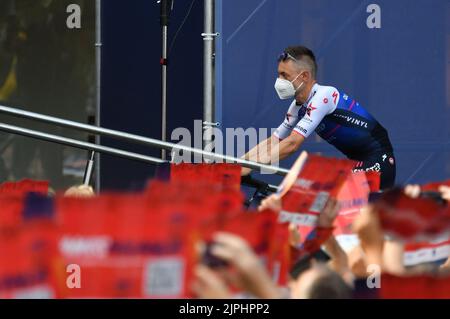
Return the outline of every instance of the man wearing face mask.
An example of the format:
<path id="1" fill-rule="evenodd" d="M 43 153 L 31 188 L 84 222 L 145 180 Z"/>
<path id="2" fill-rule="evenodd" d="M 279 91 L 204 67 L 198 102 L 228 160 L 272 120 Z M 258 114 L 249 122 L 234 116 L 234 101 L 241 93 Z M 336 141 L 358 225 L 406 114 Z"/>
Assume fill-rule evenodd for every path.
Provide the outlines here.
<path id="1" fill-rule="evenodd" d="M 335 87 L 319 85 L 316 81 L 317 67 L 315 56 L 311 50 L 302 46 L 287 48 L 280 56 L 278 60 L 278 77 L 274 86 L 281 100 L 294 99 L 288 110 L 284 121 L 270 138 L 262 142 L 247 153 L 243 158 L 266 164 L 283 159 L 296 152 L 308 136 L 315 132 L 326 141 L 334 146 L 350 159 L 358 161 L 354 171 L 376 171 L 381 173 L 381 188 L 385 189 L 393 186 L 395 182 L 395 173 L 396 169 L 393 149 L 386 130 L 375 118 L 354 99 Z M 243 167 L 242 175 L 248 175 L 252 170 Z"/>

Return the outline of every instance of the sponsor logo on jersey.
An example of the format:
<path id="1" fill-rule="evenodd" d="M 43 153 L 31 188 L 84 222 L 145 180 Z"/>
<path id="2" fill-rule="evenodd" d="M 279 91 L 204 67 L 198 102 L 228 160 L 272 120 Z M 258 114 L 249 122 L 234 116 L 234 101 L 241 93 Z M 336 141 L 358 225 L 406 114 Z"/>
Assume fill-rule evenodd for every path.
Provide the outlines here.
<path id="1" fill-rule="evenodd" d="M 381 171 L 381 167 L 380 163 L 376 163 L 372 166 L 364 169 L 354 169 L 353 172 L 371 172 L 369 171 L 379 172 Z"/>
<path id="2" fill-rule="evenodd" d="M 306 110 L 306 114 L 310 117 L 312 112 L 318 108 L 314 107 L 313 107 L 312 103 L 310 103 L 307 108 Z"/>
<path id="3" fill-rule="evenodd" d="M 313 122 L 312 119 L 311 119 L 307 117 L 303 117 L 301 121 L 304 122 L 312 123 Z"/>
<path id="4" fill-rule="evenodd" d="M 347 123 L 364 128 L 369 128 L 368 126 L 368 122 L 348 115 L 338 114 L 334 114 L 334 116 L 345 119 Z"/>
<path id="5" fill-rule="evenodd" d="M 286 115 L 286 119 L 289 123 L 291 117 L 294 116 L 292 114 L 288 113 Z"/>
<path id="6" fill-rule="evenodd" d="M 296 129 L 300 132 L 304 134 L 307 134 L 308 131 L 304 128 L 300 126 L 297 126 Z"/>

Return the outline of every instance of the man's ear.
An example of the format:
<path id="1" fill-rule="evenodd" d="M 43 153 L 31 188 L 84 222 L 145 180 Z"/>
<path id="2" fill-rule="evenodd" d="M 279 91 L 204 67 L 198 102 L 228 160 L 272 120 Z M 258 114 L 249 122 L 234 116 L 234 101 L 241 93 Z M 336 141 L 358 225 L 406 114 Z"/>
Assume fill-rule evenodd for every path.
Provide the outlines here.
<path id="1" fill-rule="evenodd" d="M 310 71 L 304 71 L 304 73 L 302 75 L 302 80 L 307 83 L 308 82 L 311 80 L 312 76 Z"/>

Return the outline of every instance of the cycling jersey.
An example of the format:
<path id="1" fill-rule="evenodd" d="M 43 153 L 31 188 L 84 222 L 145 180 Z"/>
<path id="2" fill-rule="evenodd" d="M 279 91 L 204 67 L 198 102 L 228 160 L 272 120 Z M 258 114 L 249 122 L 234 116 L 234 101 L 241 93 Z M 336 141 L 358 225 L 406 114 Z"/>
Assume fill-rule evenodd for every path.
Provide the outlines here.
<path id="1" fill-rule="evenodd" d="M 281 140 L 287 137 L 293 132 L 300 134 L 306 138 L 314 131 L 326 141 L 334 146 L 349 158 L 358 161 L 363 161 L 377 154 L 384 153 L 392 153 L 393 149 L 386 130 L 370 113 L 351 97 L 335 88 L 330 86 L 322 86 L 315 83 L 307 100 L 304 104 L 298 105 L 295 100 L 289 108 L 284 121 L 275 132 L 274 135 Z"/>

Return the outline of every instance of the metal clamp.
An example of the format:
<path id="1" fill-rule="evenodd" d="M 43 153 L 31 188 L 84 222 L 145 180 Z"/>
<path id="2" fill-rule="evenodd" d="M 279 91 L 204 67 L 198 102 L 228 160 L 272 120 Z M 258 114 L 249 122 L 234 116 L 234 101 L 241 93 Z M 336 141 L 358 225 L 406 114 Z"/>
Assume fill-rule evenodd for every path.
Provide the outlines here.
<path id="1" fill-rule="evenodd" d="M 201 124 L 203 124 L 203 129 L 205 129 L 215 127 L 220 127 L 221 124 L 218 122 L 211 122 L 205 121 Z"/>
<path id="2" fill-rule="evenodd" d="M 215 39 L 213 38 L 220 36 L 220 33 L 216 32 L 217 33 L 202 33 L 201 36 L 202 36 L 204 41 L 210 41 Z"/>

